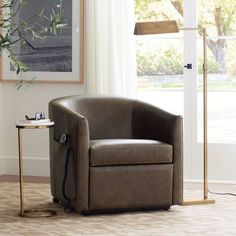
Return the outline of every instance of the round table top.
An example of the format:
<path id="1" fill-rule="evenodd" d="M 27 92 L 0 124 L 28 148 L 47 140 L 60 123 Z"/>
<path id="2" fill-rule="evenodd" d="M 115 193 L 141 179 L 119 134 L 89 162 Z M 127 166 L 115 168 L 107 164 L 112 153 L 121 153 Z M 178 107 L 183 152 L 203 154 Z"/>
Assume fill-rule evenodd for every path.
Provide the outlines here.
<path id="1" fill-rule="evenodd" d="M 55 123 L 54 122 L 47 119 L 45 120 L 21 120 L 17 121 L 15 125 L 16 125 L 16 128 L 24 128 L 31 129 L 44 128 L 48 128 L 53 127 Z"/>

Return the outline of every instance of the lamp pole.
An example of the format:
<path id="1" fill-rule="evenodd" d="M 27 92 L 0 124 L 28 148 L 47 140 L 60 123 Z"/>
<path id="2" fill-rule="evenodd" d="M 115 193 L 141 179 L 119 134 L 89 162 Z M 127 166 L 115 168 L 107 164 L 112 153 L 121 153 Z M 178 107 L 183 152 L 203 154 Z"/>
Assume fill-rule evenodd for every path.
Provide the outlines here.
<path id="1" fill-rule="evenodd" d="M 208 103 L 207 90 L 208 92 L 207 83 L 208 79 L 207 76 L 208 72 L 207 63 L 207 59 L 206 40 L 206 30 L 207 29 L 203 28 L 203 59 L 204 57 L 203 66 L 203 96 L 204 96 L 203 100 L 203 104 L 204 132 L 204 200 L 207 199 L 208 199 Z"/>
<path id="2" fill-rule="evenodd" d="M 208 97 L 207 94 L 208 90 L 207 86 L 208 82 L 207 74 L 208 76 L 207 57 L 206 39 L 207 35 L 206 32 L 206 28 L 200 28 L 196 27 L 198 28 L 183 28 L 179 30 L 202 30 L 203 38 L 203 62 L 202 66 L 203 70 L 203 132 L 204 130 L 203 139 L 203 185 L 204 183 L 203 190 L 203 199 L 199 200 L 197 200 L 183 201 L 183 205 L 187 205 L 208 204 L 214 204 L 216 200 L 210 199 L 208 199 Z"/>

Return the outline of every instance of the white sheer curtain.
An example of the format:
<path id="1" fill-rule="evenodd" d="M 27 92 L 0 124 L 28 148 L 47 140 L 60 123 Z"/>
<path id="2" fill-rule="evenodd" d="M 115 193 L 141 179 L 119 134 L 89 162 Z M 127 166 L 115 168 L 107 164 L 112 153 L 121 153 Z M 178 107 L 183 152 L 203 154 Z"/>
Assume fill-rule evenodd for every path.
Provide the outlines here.
<path id="1" fill-rule="evenodd" d="M 85 79 L 88 94 L 101 94 L 116 95 L 132 97 L 136 96 L 136 74 L 135 51 L 135 45 L 133 33 L 134 29 L 134 0 L 85 0 Z"/>

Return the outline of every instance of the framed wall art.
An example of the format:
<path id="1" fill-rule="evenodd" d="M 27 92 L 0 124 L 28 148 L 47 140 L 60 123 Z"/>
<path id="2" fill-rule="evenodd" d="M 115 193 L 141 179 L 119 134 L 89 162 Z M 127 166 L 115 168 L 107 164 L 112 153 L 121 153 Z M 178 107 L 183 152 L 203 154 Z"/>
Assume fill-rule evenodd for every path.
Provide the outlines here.
<path id="1" fill-rule="evenodd" d="M 28 19 L 32 16 L 39 13 L 43 10 L 43 15 L 50 17 L 51 12 L 55 13 L 61 11 L 67 22 L 67 26 L 58 32 L 60 33 L 55 34 L 48 32 L 43 40 L 26 36 L 27 41 L 24 45 L 20 44 L 15 47 L 13 52 L 27 67 L 27 71 L 18 76 L 11 65 L 8 57 L 4 52 L 2 55 L 2 82 L 18 82 L 22 78 L 25 80 L 35 79 L 35 82 L 66 83 L 83 83 L 84 79 L 84 0 L 25 0 L 25 3 L 21 7 L 18 13 L 21 19 Z"/>

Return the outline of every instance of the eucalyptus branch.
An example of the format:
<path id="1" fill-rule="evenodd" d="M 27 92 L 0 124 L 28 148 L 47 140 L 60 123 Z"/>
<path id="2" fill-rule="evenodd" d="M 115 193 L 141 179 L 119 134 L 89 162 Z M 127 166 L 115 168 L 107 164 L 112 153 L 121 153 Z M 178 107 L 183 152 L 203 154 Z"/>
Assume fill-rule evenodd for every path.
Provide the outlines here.
<path id="1" fill-rule="evenodd" d="M 17 0 L 11 0 L 10 3 L 1 4 L 0 6 L 0 10 L 3 9 L 14 7 L 17 3 Z M 20 0 L 20 5 L 22 1 Z"/>

